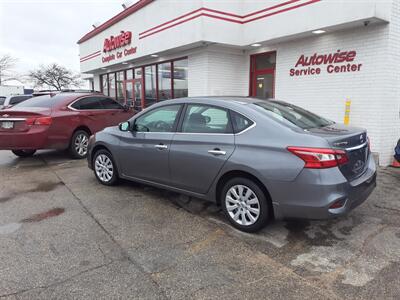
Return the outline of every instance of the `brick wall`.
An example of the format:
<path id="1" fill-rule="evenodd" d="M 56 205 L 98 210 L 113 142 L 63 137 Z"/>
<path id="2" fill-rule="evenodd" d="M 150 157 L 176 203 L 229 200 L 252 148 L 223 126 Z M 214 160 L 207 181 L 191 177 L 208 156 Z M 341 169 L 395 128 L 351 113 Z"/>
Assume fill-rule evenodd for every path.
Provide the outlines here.
<path id="1" fill-rule="evenodd" d="M 303 107 L 337 122 L 343 122 L 346 98 L 352 100 L 350 120 L 350 125 L 367 128 L 372 142 L 372 151 L 380 153 L 380 164 L 385 165 L 390 164 L 395 143 L 400 136 L 399 109 L 400 98 L 399 93 L 399 80 L 400 66 L 398 62 L 400 57 L 399 32 L 399 0 L 395 0 L 392 23 L 388 25 L 373 25 L 335 32 L 309 38 L 273 45 L 249 53 L 263 52 L 277 50 L 276 89 L 276 98 L 288 101 Z M 294 67 L 301 54 L 309 56 L 315 53 L 326 54 L 334 52 L 339 49 L 344 51 L 357 50 L 357 57 L 353 63 L 362 64 L 361 72 L 330 74 L 326 73 L 326 66 L 320 66 L 323 72 L 319 75 L 293 77 L 289 76 L 289 70 Z"/>

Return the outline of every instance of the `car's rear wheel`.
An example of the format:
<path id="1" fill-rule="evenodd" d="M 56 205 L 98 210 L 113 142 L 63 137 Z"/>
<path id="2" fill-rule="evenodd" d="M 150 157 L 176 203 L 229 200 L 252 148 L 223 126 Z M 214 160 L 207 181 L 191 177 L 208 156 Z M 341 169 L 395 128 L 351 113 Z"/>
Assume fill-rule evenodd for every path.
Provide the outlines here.
<path id="1" fill-rule="evenodd" d="M 232 225 L 240 230 L 247 232 L 255 232 L 265 227 L 269 219 L 269 207 L 267 198 L 261 187 L 258 184 L 247 178 L 238 177 L 230 180 L 223 187 L 221 195 L 221 203 L 226 216 Z"/>
<path id="2" fill-rule="evenodd" d="M 27 150 L 12 150 L 12 151 L 16 156 L 23 157 L 29 157 L 33 156 L 36 151 L 37 150 L 31 149 Z"/>
<path id="3" fill-rule="evenodd" d="M 118 183 L 118 172 L 111 153 L 106 150 L 100 150 L 95 153 L 93 160 L 93 166 L 95 175 L 98 181 L 102 184 L 110 186 Z"/>
<path id="4" fill-rule="evenodd" d="M 77 130 L 73 135 L 71 139 L 69 150 L 70 153 L 73 158 L 82 159 L 86 157 L 87 155 L 88 149 L 89 135 L 86 131 L 82 130 Z"/>

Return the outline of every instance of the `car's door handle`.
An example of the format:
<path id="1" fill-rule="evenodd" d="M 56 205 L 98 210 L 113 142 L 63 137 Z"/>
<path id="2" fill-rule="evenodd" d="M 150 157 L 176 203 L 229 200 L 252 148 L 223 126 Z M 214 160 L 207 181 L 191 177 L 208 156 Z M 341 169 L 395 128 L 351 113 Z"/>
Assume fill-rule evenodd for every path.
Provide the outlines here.
<path id="1" fill-rule="evenodd" d="M 163 144 L 157 144 L 159 145 L 155 145 L 154 147 L 160 150 L 168 149 L 168 146 Z"/>
<path id="2" fill-rule="evenodd" d="M 217 148 L 216 149 L 210 150 L 207 152 L 209 153 L 217 156 L 222 155 L 226 155 L 226 151 L 223 151 Z"/>

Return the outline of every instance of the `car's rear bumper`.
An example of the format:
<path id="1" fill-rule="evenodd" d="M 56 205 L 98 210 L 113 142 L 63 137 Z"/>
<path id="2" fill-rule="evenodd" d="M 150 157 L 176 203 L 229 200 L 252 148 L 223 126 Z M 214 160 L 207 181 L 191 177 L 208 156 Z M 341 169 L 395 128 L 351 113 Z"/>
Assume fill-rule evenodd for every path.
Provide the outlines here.
<path id="1" fill-rule="evenodd" d="M 46 148 L 48 141 L 48 135 L 47 130 L 43 130 L 40 128 L 36 129 L 25 132 L 0 132 L 0 150 L 14 150 L 35 149 L 42 149 Z"/>
<path id="2" fill-rule="evenodd" d="M 271 188 L 271 194 L 273 201 L 274 214 L 277 219 L 290 218 L 315 219 L 327 219 L 345 214 L 361 204 L 368 198 L 376 186 L 376 168 L 375 163 L 371 157 L 368 163 L 368 167 L 362 176 L 350 182 L 345 178 L 338 168 L 322 170 L 304 170 L 295 181 L 288 183 L 279 183 Z M 341 206 L 338 208 L 331 208 L 332 205 L 340 200 Z"/>

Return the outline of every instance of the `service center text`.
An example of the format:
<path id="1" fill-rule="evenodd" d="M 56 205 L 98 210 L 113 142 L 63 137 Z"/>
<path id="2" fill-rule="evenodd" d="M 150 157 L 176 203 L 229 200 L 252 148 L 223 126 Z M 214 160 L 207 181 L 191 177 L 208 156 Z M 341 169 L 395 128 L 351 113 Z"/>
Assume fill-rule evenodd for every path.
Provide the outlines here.
<path id="1" fill-rule="evenodd" d="M 357 56 L 357 52 L 353 50 L 351 51 L 344 51 L 338 50 L 334 53 L 326 54 L 321 55 L 316 53 L 310 56 L 301 55 L 298 60 L 294 68 L 290 69 L 289 73 L 291 77 L 298 76 L 320 75 L 322 72 L 321 66 L 324 65 L 327 73 L 329 74 L 342 73 L 353 72 L 357 72 L 361 71 L 362 64 L 358 64 L 354 62 Z"/>

